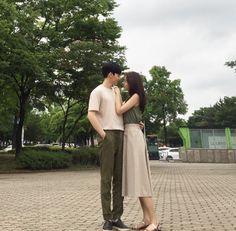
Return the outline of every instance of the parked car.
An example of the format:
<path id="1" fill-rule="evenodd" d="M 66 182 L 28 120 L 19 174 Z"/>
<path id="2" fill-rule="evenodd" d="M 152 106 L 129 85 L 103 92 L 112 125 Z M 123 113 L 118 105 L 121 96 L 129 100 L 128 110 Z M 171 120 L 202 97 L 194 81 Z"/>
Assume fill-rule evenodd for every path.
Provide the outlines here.
<path id="1" fill-rule="evenodd" d="M 166 158 L 168 154 L 168 150 L 171 148 L 167 147 L 160 147 L 158 148 L 159 154 L 161 159 L 166 159 Z"/>
<path id="2" fill-rule="evenodd" d="M 49 144 L 40 144 L 40 143 L 33 146 L 38 147 L 49 147 L 53 145 Z"/>
<path id="3" fill-rule="evenodd" d="M 161 159 L 168 160 L 175 159 L 173 160 L 178 160 L 179 158 L 179 148 L 177 147 L 172 148 L 168 147 L 159 147 L 159 152 Z"/>
<path id="4" fill-rule="evenodd" d="M 179 160 L 179 148 L 170 148 L 168 151 L 168 153 L 166 159 L 167 160 Z"/>
<path id="5" fill-rule="evenodd" d="M 2 152 L 6 152 L 12 150 L 12 145 L 8 145 L 7 147 L 0 151 Z"/>

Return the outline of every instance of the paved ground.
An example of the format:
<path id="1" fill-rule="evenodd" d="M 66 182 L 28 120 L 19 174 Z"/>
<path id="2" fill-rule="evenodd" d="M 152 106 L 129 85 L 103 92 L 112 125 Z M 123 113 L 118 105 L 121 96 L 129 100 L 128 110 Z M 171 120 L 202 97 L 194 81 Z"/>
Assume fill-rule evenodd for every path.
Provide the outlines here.
<path id="1" fill-rule="evenodd" d="M 58 172 L 23 174 L 0 174 L 0 231 L 82 231 L 86 230 L 91 231 L 99 231 L 102 223 L 99 189 L 99 170 L 86 170 L 74 172 Z M 155 161 L 151 161 L 151 166 L 154 191 L 154 198 L 157 214 L 163 225 L 163 231 L 178 231 L 182 230 L 187 231 L 213 231 L 223 230 L 231 231 L 236 230 L 236 164 L 203 164 L 171 163 Z M 142 215 L 137 199 L 125 199 L 125 210 L 123 218 L 128 225 L 141 219 Z"/>

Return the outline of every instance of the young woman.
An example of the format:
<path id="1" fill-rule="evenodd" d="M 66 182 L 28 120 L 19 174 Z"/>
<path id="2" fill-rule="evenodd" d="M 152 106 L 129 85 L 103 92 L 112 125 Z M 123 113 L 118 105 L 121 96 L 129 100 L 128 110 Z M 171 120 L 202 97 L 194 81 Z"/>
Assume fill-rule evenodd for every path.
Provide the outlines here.
<path id="1" fill-rule="evenodd" d="M 122 196 L 139 197 L 140 202 L 143 212 L 143 221 L 131 227 L 136 230 L 143 229 L 146 231 L 156 231 L 161 230 L 161 225 L 157 221 L 155 214 L 152 196 L 152 190 L 150 169 L 148 156 L 145 139 L 139 124 L 142 119 L 142 114 L 144 110 L 146 102 L 142 78 L 137 72 L 130 72 L 125 75 L 124 87 L 129 93 L 129 99 L 123 105 L 119 88 L 115 86 L 115 93 L 116 97 L 115 99 L 116 111 L 118 115 L 123 114 L 123 118 L 125 126 L 124 134 L 123 155 L 123 163 L 122 186 Z"/>

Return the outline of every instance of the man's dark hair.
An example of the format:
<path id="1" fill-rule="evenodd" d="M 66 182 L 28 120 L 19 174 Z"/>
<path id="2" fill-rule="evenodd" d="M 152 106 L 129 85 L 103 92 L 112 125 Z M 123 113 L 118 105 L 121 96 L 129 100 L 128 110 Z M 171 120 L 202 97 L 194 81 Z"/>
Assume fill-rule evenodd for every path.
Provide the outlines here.
<path id="1" fill-rule="evenodd" d="M 121 68 L 117 63 L 113 62 L 106 62 L 108 63 L 104 63 L 102 67 L 102 74 L 105 79 L 111 71 L 112 74 L 118 73 L 116 74 L 121 74 Z"/>

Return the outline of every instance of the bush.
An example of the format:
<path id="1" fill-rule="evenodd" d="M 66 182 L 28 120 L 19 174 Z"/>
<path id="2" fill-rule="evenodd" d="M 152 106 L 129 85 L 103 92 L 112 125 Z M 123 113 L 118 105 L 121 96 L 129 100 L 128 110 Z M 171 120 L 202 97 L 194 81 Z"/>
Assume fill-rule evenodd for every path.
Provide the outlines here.
<path id="1" fill-rule="evenodd" d="M 23 147 L 22 152 L 20 156 L 17 161 L 19 168 L 35 170 L 43 170 L 58 169 L 70 167 L 72 165 L 95 166 L 99 166 L 100 161 L 99 160 L 98 147 L 80 147 L 75 149 L 73 148 L 66 149 L 65 151 L 61 151 L 61 148 L 55 147 L 34 147 Z"/>
<path id="2" fill-rule="evenodd" d="M 92 165 L 99 166 L 100 160 L 99 162 L 99 157 L 98 148 L 96 147 L 80 147 L 80 148 L 72 150 L 71 149 L 72 154 L 72 158 L 73 164 L 90 165 Z"/>
<path id="3" fill-rule="evenodd" d="M 22 147 L 22 151 L 24 152 L 25 151 L 41 151 L 46 152 L 44 151 L 52 152 L 56 152 L 60 151 L 61 153 L 61 147 L 47 146 L 29 146 L 25 147 Z"/>
<path id="4" fill-rule="evenodd" d="M 35 170 L 42 170 L 47 169 L 45 170 L 53 169 L 57 169 L 66 168 L 70 166 L 72 162 L 72 158 L 71 154 L 66 153 L 62 152 L 58 152 L 40 151 L 30 149 L 28 150 L 23 150 L 17 162 L 20 168 Z"/>
<path id="5" fill-rule="evenodd" d="M 15 156 L 14 154 L 4 153 L 0 153 L 0 172 L 10 172 L 16 168 L 17 167 L 15 161 Z"/>

